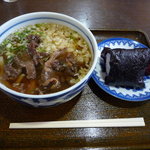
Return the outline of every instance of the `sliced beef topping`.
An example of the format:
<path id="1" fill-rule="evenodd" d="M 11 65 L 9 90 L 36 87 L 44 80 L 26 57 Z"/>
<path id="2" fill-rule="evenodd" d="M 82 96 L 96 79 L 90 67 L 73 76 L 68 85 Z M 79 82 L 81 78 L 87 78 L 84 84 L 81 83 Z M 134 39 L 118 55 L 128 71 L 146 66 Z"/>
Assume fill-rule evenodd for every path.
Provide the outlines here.
<path id="1" fill-rule="evenodd" d="M 39 53 L 36 51 L 36 49 L 40 43 L 41 40 L 40 40 L 39 36 L 35 35 L 29 35 L 27 38 L 29 42 L 28 47 L 28 52 L 31 57 L 32 57 L 35 64 L 36 65 L 38 65 L 40 57 Z"/>
<path id="2" fill-rule="evenodd" d="M 27 75 L 27 79 L 35 79 L 36 77 L 36 70 L 33 62 L 31 57 L 30 57 L 28 53 L 24 52 L 24 53 L 15 57 L 14 58 L 12 62 L 5 65 L 4 68 L 5 76 L 6 80 L 14 80 L 22 73 L 24 68 L 25 68 L 25 71 Z"/>
<path id="3" fill-rule="evenodd" d="M 33 59 L 35 65 L 38 65 L 39 61 L 39 57 L 38 53 L 37 53 L 33 43 L 30 43 L 28 46 L 28 52 L 29 54 Z"/>
<path id="4" fill-rule="evenodd" d="M 31 45 L 35 48 L 39 46 L 37 45 L 39 45 L 41 41 L 39 36 L 37 35 L 29 35 L 27 38 L 30 44 L 31 43 L 33 44 Z"/>
<path id="5" fill-rule="evenodd" d="M 44 65 L 44 70 L 43 68 L 41 76 L 42 82 L 42 84 L 43 86 L 48 85 L 49 78 L 50 79 L 54 77 L 56 78 L 56 76 L 57 76 L 55 71 L 53 69 L 51 65 L 53 61 L 54 62 L 56 58 L 60 55 L 61 52 L 62 54 L 62 51 L 56 51 L 52 54 L 54 55 L 50 55 L 52 56 L 46 61 Z"/>
<path id="6" fill-rule="evenodd" d="M 39 36 L 37 35 L 29 35 L 27 38 L 29 42 L 28 47 L 28 51 L 29 55 L 33 58 L 33 61 L 36 66 L 39 64 L 42 64 L 43 66 L 44 62 L 44 61 L 41 59 L 49 56 L 49 54 L 48 53 L 42 52 L 37 52 L 36 49 L 39 45 L 41 41 Z"/>
<path id="7" fill-rule="evenodd" d="M 44 83 L 42 83 L 44 87 L 46 82 L 47 83 L 49 80 L 50 79 L 54 77 L 54 75 L 56 79 L 56 73 L 54 69 L 52 67 L 52 63 L 55 62 L 56 58 L 62 53 L 64 52 L 62 51 L 55 51 L 51 56 L 49 59 L 49 60 L 46 61 L 44 65 L 44 68 L 41 75 L 41 78 L 43 82 Z"/>
<path id="8" fill-rule="evenodd" d="M 55 51 L 51 56 L 52 57 L 48 58 L 50 59 L 45 62 L 45 68 L 50 68 L 52 63 L 56 60 L 56 58 L 62 54 L 63 53 L 65 52 L 62 50 L 57 50 L 59 51 Z"/>
<path id="9" fill-rule="evenodd" d="M 17 64 L 21 66 L 21 67 L 26 69 L 27 79 L 35 79 L 36 77 L 36 71 L 35 66 L 32 59 L 29 55 L 28 53 L 24 53 L 23 55 L 15 57 L 14 60 Z"/>
<path id="10" fill-rule="evenodd" d="M 41 84 L 42 89 L 49 89 L 54 90 L 62 88 L 65 84 L 69 84 L 70 83 L 66 83 L 69 81 L 70 77 L 76 77 L 77 73 L 79 69 L 79 66 L 73 54 L 74 53 L 68 52 L 64 49 L 63 50 L 59 50 L 54 52 L 49 59 L 45 62 L 44 66 L 44 70 L 43 68 L 41 76 L 42 86 Z"/>
<path id="11" fill-rule="evenodd" d="M 5 73 L 4 78 L 7 80 L 15 80 L 20 73 L 21 73 L 22 69 L 21 67 L 13 62 L 5 65 L 4 66 L 4 71 Z"/>
<path id="12" fill-rule="evenodd" d="M 59 54 L 54 61 L 51 62 L 51 65 L 52 69 L 58 72 L 65 72 L 67 75 L 75 77 L 73 76 L 76 76 L 78 69 L 79 71 L 79 66 L 76 60 L 75 59 L 75 55 L 74 57 L 73 53 L 69 52 L 63 52 Z"/>
<path id="13" fill-rule="evenodd" d="M 61 87 L 60 78 L 58 74 L 56 74 L 56 73 L 51 67 L 47 68 L 49 67 L 44 67 L 44 69 L 42 70 L 40 82 L 39 85 L 40 83 L 40 91 L 42 91 L 44 93 L 49 93 L 51 91 L 52 93 L 52 90 L 56 91 L 60 89 Z"/>

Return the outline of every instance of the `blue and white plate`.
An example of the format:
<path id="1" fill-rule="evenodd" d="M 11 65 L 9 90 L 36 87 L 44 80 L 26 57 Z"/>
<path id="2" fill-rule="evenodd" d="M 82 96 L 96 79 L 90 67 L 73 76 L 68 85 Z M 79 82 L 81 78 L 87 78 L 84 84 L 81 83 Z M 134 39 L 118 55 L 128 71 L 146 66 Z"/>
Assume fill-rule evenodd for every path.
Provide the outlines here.
<path id="1" fill-rule="evenodd" d="M 150 99 L 150 76 L 146 76 L 144 77 L 145 87 L 144 89 L 137 90 L 133 89 L 125 88 L 110 86 L 109 86 L 104 83 L 104 79 L 102 75 L 102 72 L 100 64 L 100 58 L 99 60 L 98 58 L 98 62 L 94 71 L 92 77 L 99 87 L 103 89 L 103 90 L 111 95 L 123 100 L 132 101 L 142 101 Z M 100 55 L 104 47 L 115 48 L 123 48 L 127 49 L 136 48 L 146 48 L 148 47 L 136 41 L 130 40 L 132 39 L 122 38 L 112 38 L 103 41 L 98 44 L 99 52 L 99 59 L 100 57 Z"/>

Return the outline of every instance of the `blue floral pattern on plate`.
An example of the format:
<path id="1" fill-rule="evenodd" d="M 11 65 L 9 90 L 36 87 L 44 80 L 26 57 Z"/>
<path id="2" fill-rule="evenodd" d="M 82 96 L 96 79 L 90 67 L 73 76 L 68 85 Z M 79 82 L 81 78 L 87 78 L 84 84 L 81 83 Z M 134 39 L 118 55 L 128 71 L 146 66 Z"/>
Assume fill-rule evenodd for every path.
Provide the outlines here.
<path id="1" fill-rule="evenodd" d="M 111 95 L 123 100 L 132 101 L 142 101 L 150 99 L 150 76 L 145 76 L 144 79 L 145 84 L 145 88 L 143 89 L 136 90 L 136 89 L 125 88 L 119 87 L 109 86 L 104 83 L 103 73 L 101 69 L 100 63 L 100 59 L 99 59 L 98 58 L 98 62 L 94 71 L 92 77 L 99 87 L 103 89 L 103 90 Z M 104 47 L 117 48 L 124 48 L 128 49 L 133 48 L 146 48 L 148 47 L 136 41 L 130 39 L 124 38 L 111 38 L 106 40 L 105 40 L 101 42 L 98 44 L 99 52 L 99 58 L 100 58 L 100 54 Z"/>

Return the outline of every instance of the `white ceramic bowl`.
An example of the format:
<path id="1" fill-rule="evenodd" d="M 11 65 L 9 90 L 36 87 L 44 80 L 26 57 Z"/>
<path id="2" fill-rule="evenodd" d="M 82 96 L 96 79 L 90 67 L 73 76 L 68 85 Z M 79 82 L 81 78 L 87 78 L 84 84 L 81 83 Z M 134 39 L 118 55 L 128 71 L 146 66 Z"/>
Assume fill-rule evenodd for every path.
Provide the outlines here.
<path id="1" fill-rule="evenodd" d="M 0 83 L 0 89 L 8 95 L 13 98 L 20 102 L 25 103 L 31 105 L 35 107 L 44 106 L 53 106 L 66 102 L 70 100 L 82 91 L 87 82 L 91 75 L 96 65 L 96 64 L 98 56 L 97 50 L 98 52 L 97 43 L 93 35 L 89 29 L 87 28 L 81 23 L 75 19 L 69 16 L 63 14 L 51 12 L 35 12 L 33 13 L 25 14 L 12 19 L 8 21 L 1 26 L 0 27 L 0 43 L 11 33 L 16 32 L 14 31 L 20 28 L 28 25 L 32 25 L 38 23 L 54 23 L 61 24 L 67 26 L 81 34 L 87 42 L 92 52 L 93 58 L 92 65 L 89 71 L 85 77 L 80 81 L 76 84 L 67 89 L 66 89 L 62 91 L 50 94 L 40 95 L 33 95 L 20 93 L 12 90 L 8 88 L 4 85 Z"/>

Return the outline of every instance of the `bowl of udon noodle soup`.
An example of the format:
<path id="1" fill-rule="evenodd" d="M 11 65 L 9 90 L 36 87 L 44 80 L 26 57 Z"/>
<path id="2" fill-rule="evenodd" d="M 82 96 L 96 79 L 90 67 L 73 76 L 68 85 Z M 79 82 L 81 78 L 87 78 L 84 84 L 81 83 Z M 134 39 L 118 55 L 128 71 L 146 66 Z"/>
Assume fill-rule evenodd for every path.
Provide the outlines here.
<path id="1" fill-rule="evenodd" d="M 95 67 L 97 60 L 97 44 L 95 39 L 93 35 L 88 28 L 87 28 L 81 23 L 75 19 L 69 16 L 62 14 L 51 12 L 35 12 L 33 13 L 25 14 L 12 19 L 5 23 L 0 27 L 0 89 L 9 96 L 20 102 L 36 107 L 43 106 L 54 106 L 69 101 L 82 91 L 87 82 L 91 75 Z"/>

